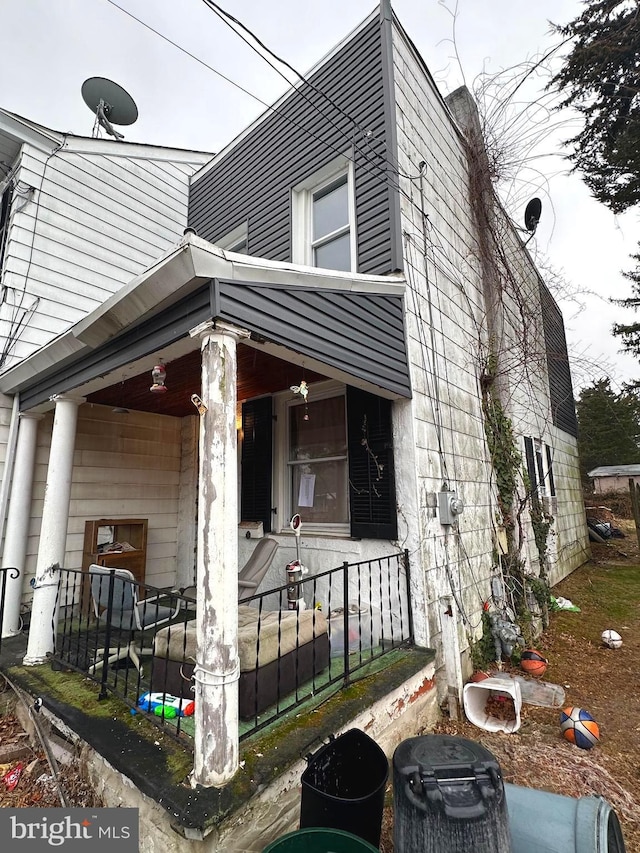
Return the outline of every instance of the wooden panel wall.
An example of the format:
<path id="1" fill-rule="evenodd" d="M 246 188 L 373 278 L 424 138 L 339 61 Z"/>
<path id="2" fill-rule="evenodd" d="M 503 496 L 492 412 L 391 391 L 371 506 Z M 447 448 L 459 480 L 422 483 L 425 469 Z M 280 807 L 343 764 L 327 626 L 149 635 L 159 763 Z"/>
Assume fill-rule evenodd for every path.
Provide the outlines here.
<path id="1" fill-rule="evenodd" d="M 85 404 L 79 408 L 65 565 L 70 568 L 81 568 L 85 520 L 104 517 L 147 518 L 149 522 L 148 533 L 147 579 L 152 585 L 171 586 L 175 581 L 181 461 L 182 419 L 130 411 L 128 415 L 113 413 L 109 407 Z M 37 451 L 28 555 L 26 584 L 35 570 L 50 444 L 53 414 L 49 413 L 40 424 Z"/>

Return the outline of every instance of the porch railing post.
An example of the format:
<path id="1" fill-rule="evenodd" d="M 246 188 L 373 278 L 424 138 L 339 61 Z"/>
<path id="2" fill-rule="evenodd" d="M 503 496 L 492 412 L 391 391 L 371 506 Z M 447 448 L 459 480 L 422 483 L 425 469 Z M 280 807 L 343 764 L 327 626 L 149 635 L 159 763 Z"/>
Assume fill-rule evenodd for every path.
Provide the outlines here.
<path id="1" fill-rule="evenodd" d="M 348 686 L 350 682 L 349 663 L 349 606 L 348 602 L 349 584 L 349 563 L 346 561 L 343 562 L 343 660 L 344 670 L 343 679 L 344 687 Z"/>
<path id="2" fill-rule="evenodd" d="M 113 611 L 114 584 L 115 574 L 115 569 L 109 570 L 109 581 L 107 605 L 105 616 L 105 644 L 103 652 L 103 662 L 101 676 L 100 692 L 98 696 L 98 701 L 108 697 L 107 683 L 109 664 L 108 665 L 109 652 L 111 641 L 111 623 Z"/>
<path id="3" fill-rule="evenodd" d="M 406 579 L 406 594 L 408 613 L 409 642 L 413 643 L 414 639 L 414 631 L 410 583 L 411 579 L 410 574 L 410 561 L 409 550 L 405 548 L 403 557 Z"/>

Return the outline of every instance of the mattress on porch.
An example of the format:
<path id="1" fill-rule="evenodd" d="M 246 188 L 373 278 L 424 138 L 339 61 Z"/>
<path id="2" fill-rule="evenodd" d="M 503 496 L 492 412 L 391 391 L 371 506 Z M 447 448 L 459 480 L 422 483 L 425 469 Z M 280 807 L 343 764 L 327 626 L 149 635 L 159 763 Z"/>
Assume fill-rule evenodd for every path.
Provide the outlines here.
<path id="1" fill-rule="evenodd" d="M 298 611 L 261 611 L 247 605 L 240 605 L 238 609 L 238 647 L 241 672 L 250 672 L 258 666 L 263 666 L 327 633 L 326 617 L 319 610 Z M 194 619 L 188 623 L 168 626 L 157 632 L 154 639 L 153 652 L 155 657 L 170 660 L 195 663 L 196 645 L 196 623 Z"/>

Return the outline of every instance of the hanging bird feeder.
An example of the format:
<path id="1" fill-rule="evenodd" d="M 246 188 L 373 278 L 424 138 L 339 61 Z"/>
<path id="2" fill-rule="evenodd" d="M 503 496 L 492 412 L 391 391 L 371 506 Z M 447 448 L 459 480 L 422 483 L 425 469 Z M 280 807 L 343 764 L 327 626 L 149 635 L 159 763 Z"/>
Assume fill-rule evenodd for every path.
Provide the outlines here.
<path id="1" fill-rule="evenodd" d="M 161 359 L 158 364 L 154 366 L 151 372 L 153 381 L 150 391 L 154 393 L 163 393 L 167 391 L 165 384 L 166 378 L 166 369 Z"/>

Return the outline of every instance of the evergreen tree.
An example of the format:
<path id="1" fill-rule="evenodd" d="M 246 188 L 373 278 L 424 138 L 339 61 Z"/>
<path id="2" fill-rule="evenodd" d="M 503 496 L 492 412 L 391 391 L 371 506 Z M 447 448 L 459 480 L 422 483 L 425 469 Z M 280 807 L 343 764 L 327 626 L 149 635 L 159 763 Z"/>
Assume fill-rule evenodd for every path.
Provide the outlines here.
<path id="1" fill-rule="evenodd" d="M 596 198 L 616 212 L 621 212 L 640 202 L 640 44 L 640 16 L 637 0 L 585 0 L 585 8 L 581 15 L 566 25 L 554 27 L 564 37 L 572 40 L 572 48 L 561 69 L 552 82 L 565 96 L 562 106 L 575 108 L 584 118 L 584 128 L 568 143 L 574 146 L 570 156 Z"/>
<path id="2" fill-rule="evenodd" d="M 576 410 L 579 427 L 579 437 L 578 441 L 581 464 L 581 473 L 585 482 L 587 472 L 602 465 L 631 464 L 640 464 L 640 400 L 634 392 L 627 391 L 617 394 L 611 389 L 609 378 L 596 380 L 593 385 L 582 390 L 576 403 Z"/>
<path id="3" fill-rule="evenodd" d="M 584 128 L 569 142 L 573 147 L 570 157 L 596 198 L 615 212 L 622 212 L 640 203 L 640 12 L 638 0 L 584 0 L 584 12 L 565 26 L 555 26 L 555 30 L 573 43 L 561 69 L 552 82 L 565 96 L 562 105 L 575 108 L 584 118 Z M 613 335 L 621 337 L 623 350 L 640 357 L 640 322 L 613 325 Z M 640 253 L 631 257 L 638 265 L 634 271 L 624 274 L 632 283 L 632 296 L 616 303 L 635 310 L 640 307 Z"/>
<path id="4" fill-rule="evenodd" d="M 640 358 L 640 321 L 627 324 L 614 324 L 613 329 L 613 335 L 622 338 L 622 350 L 628 352 Z M 632 283 L 631 289 L 633 295 L 625 299 L 613 300 L 615 303 L 631 309 L 635 311 L 640 307 L 640 254 L 636 254 L 632 256 L 638 265 L 635 271 L 624 273 L 625 277 L 629 279 Z M 636 382 L 631 386 L 636 389 L 640 388 L 640 382 Z"/>

